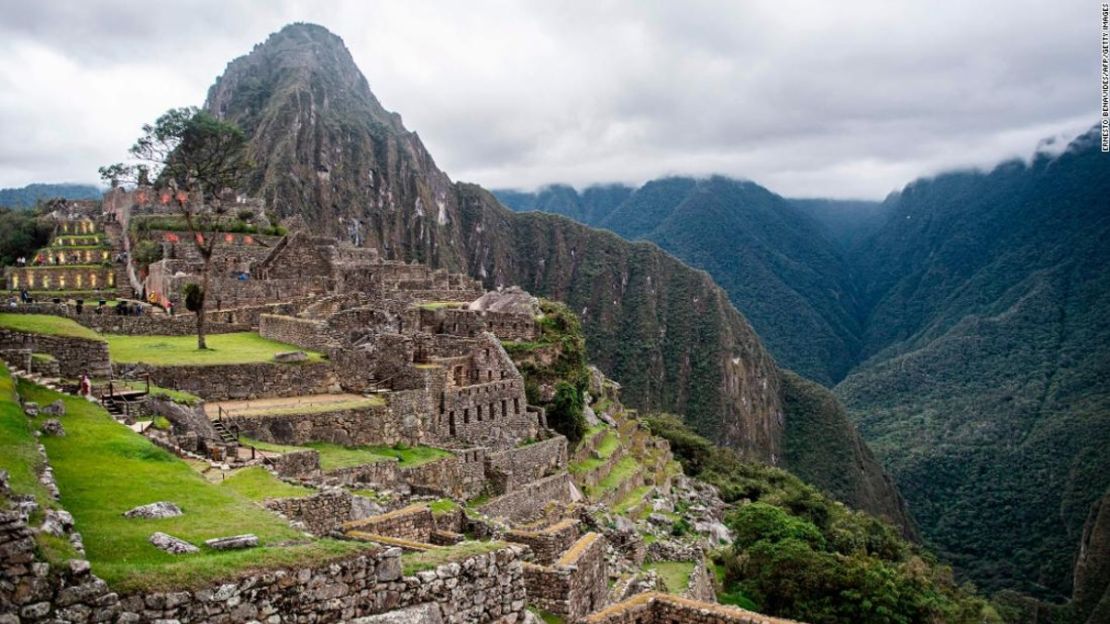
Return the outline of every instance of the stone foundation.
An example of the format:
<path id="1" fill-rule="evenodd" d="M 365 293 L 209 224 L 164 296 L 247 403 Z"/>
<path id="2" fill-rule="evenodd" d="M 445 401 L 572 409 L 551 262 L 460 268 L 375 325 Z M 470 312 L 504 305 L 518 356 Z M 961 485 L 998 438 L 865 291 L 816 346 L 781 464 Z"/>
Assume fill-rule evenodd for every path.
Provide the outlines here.
<path id="1" fill-rule="evenodd" d="M 282 514 L 291 520 L 302 523 L 307 531 L 319 536 L 326 536 L 352 516 L 352 494 L 343 490 L 335 489 L 322 491 L 309 497 L 272 499 L 265 501 L 264 506 Z"/>
<path id="2" fill-rule="evenodd" d="M 511 542 L 524 544 L 530 547 L 534 556 L 534 563 L 541 565 L 551 565 L 579 539 L 579 521 L 572 518 L 567 518 L 541 530 L 536 531 L 520 530 L 511 530 L 505 533 L 504 539 Z"/>
<path id="3" fill-rule="evenodd" d="M 340 391 L 339 382 L 328 362 L 307 362 L 290 364 L 262 363 L 230 365 L 174 366 L 154 366 L 143 364 L 115 364 L 116 377 L 125 378 L 131 377 L 140 378 L 149 373 L 151 383 L 166 388 L 185 391 L 211 401 L 299 396 Z"/>
<path id="4" fill-rule="evenodd" d="M 568 473 L 562 473 L 530 483 L 514 491 L 494 499 L 479 508 L 480 512 L 492 517 L 506 518 L 513 522 L 527 522 L 545 515 L 550 505 L 564 505 L 570 502 L 572 482 Z"/>
<path id="5" fill-rule="evenodd" d="M 437 530 L 434 517 L 429 507 L 421 502 L 391 512 L 354 521 L 343 523 L 342 528 L 347 531 L 355 531 L 426 544 L 431 542 L 432 533 Z"/>

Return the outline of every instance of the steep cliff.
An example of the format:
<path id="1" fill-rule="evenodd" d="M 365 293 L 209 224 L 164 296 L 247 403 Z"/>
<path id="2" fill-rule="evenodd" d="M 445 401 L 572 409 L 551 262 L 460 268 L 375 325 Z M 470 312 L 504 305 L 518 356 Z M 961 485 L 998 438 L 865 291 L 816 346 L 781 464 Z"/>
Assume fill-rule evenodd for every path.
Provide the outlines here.
<path id="1" fill-rule="evenodd" d="M 583 319 L 591 360 L 622 383 L 627 402 L 634 407 L 682 413 L 697 429 L 742 451 L 747 457 L 773 463 L 782 462 L 784 426 L 780 372 L 751 328 L 708 275 L 685 265 L 650 243 L 634 244 L 555 215 L 512 213 L 481 187 L 452 182 L 435 164 L 416 134 L 405 129 L 399 116 L 382 108 L 339 38 L 317 25 L 294 24 L 275 34 L 249 54 L 233 61 L 209 92 L 205 108 L 241 126 L 250 136 L 250 150 L 257 167 L 247 190 L 263 197 L 281 216 L 301 216 L 315 232 L 382 249 L 386 257 L 423 262 L 470 273 L 490 287 L 517 284 L 537 294 L 563 301 Z M 615 199 L 599 195 L 591 209 L 603 212 Z M 898 498 L 888 482 L 875 482 L 891 501 Z M 854 458 L 846 458 L 843 471 L 857 472 Z"/>

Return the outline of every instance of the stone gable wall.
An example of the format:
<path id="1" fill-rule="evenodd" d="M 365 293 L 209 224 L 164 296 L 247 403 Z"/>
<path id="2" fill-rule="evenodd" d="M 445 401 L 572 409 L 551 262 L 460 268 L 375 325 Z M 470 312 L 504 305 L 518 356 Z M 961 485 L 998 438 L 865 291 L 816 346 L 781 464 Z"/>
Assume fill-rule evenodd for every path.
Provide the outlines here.
<path id="1" fill-rule="evenodd" d="M 569 621 L 577 621 L 588 614 L 607 605 L 608 589 L 608 568 L 605 555 L 605 538 L 596 533 L 587 533 L 577 540 L 567 552 L 551 566 L 524 563 L 524 578 L 530 603 L 550 612 L 562 616 Z"/>
<path id="2" fill-rule="evenodd" d="M 580 537 L 579 530 L 579 520 L 567 518 L 539 531 L 511 530 L 505 533 L 505 539 L 511 542 L 524 544 L 530 547 L 533 553 L 535 564 L 550 566 Z"/>
<path id="3" fill-rule="evenodd" d="M 474 498 L 484 491 L 486 484 L 485 462 L 486 449 L 480 448 L 453 450 L 455 456 L 411 467 L 400 468 L 400 478 L 416 492 L 462 499 Z"/>
<path id="4" fill-rule="evenodd" d="M 44 353 L 52 356 L 58 361 L 59 371 L 61 376 L 76 379 L 86 372 L 92 377 L 108 377 L 112 372 L 107 342 L 67 336 L 59 336 L 21 332 L 0 327 L 0 350 L 10 350 L 29 349 L 35 353 Z"/>

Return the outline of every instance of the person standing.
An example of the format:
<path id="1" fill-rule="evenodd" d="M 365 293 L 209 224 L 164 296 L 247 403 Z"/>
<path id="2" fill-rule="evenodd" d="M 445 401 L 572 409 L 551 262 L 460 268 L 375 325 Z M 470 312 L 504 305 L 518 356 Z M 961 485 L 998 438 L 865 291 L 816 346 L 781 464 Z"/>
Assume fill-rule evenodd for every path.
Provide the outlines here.
<path id="1" fill-rule="evenodd" d="M 80 396 L 87 398 L 91 398 L 91 382 L 87 372 L 83 372 L 80 382 L 79 391 Z"/>

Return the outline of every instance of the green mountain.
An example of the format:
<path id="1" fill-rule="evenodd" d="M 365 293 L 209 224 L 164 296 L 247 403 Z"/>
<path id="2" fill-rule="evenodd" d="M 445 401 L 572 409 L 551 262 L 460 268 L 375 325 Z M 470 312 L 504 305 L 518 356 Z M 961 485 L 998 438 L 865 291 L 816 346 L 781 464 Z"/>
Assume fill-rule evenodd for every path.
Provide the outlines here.
<path id="1" fill-rule="evenodd" d="M 10 188 L 0 189 L 0 207 L 17 208 L 31 208 L 38 202 L 56 198 L 76 200 L 90 199 L 95 200 L 101 197 L 103 190 L 93 185 L 77 184 L 54 184 L 35 183 L 19 188 Z"/>
<path id="2" fill-rule="evenodd" d="M 714 276 L 781 363 L 834 388 L 866 439 L 903 489 L 925 537 L 967 576 L 988 589 L 1014 588 L 1035 596 L 1060 600 L 1070 593 L 1073 565 L 1088 510 L 1110 485 L 1110 253 L 1104 242 L 1110 233 L 1109 165 L 1091 136 L 1085 136 L 1059 156 L 1038 155 L 1031 163 L 1008 162 L 989 172 L 960 172 L 914 182 L 882 203 L 821 200 L 785 200 L 754 184 L 724 179 L 661 179 L 644 185 L 594 225 L 653 242 Z M 516 205 L 548 206 L 543 188 L 534 199 L 516 197 Z"/>
<path id="3" fill-rule="evenodd" d="M 452 182 L 436 165 L 418 137 L 376 99 L 341 40 L 320 26 L 294 23 L 230 64 L 208 93 L 206 109 L 239 125 L 250 136 L 250 152 L 257 166 L 246 190 L 265 198 L 280 217 L 296 217 L 316 233 L 380 248 L 387 258 L 419 261 L 472 274 L 490 287 L 517 284 L 537 294 L 564 302 L 583 319 L 590 359 L 623 385 L 623 395 L 634 408 L 681 413 L 701 432 L 742 452 L 745 457 L 779 465 L 785 461 L 819 476 L 815 483 L 844 495 L 846 502 L 889 519 L 911 535 L 913 529 L 897 491 L 862 443 L 851 423 L 835 414 L 813 416 L 839 425 L 846 455 L 831 455 L 819 440 L 789 439 L 810 430 L 791 426 L 799 417 L 783 410 L 787 381 L 750 326 L 707 273 L 691 268 L 651 244 L 629 242 L 562 217 L 536 212 L 516 213 L 503 207 L 492 194 L 477 186 Z M 612 186 L 577 199 L 580 214 L 600 218 L 629 192 Z"/>
<path id="4" fill-rule="evenodd" d="M 610 230 L 630 240 L 649 240 L 686 262 L 709 273 L 728 293 L 732 303 L 744 314 L 779 363 L 807 377 L 829 385 L 843 378 L 855 363 L 860 346 L 862 312 L 846 260 L 834 241 L 834 230 L 791 202 L 753 183 L 716 176 L 704 179 L 677 177 L 654 180 L 629 193 L 624 201 L 591 213 L 604 215 L 595 220 L 580 219 L 583 223 Z M 597 187 L 586 188 L 576 200 L 570 187 L 552 186 L 531 194 L 497 191 L 510 207 L 553 212 L 574 218 Z"/>
<path id="5" fill-rule="evenodd" d="M 888 221 L 852 257 L 869 313 L 863 340 L 865 361 L 837 387 L 865 434 L 902 486 L 926 535 L 942 552 L 987 588 L 1014 587 L 1039 596 L 1058 597 L 1069 593 L 1072 566 L 1088 509 L 1110 487 L 1110 271 L 1110 253 L 1104 241 L 1110 234 L 1110 166 L 1089 134 L 1058 157 L 1039 156 L 1030 164 L 1006 163 L 989 172 L 963 172 L 915 182 L 887 200 Z"/>

